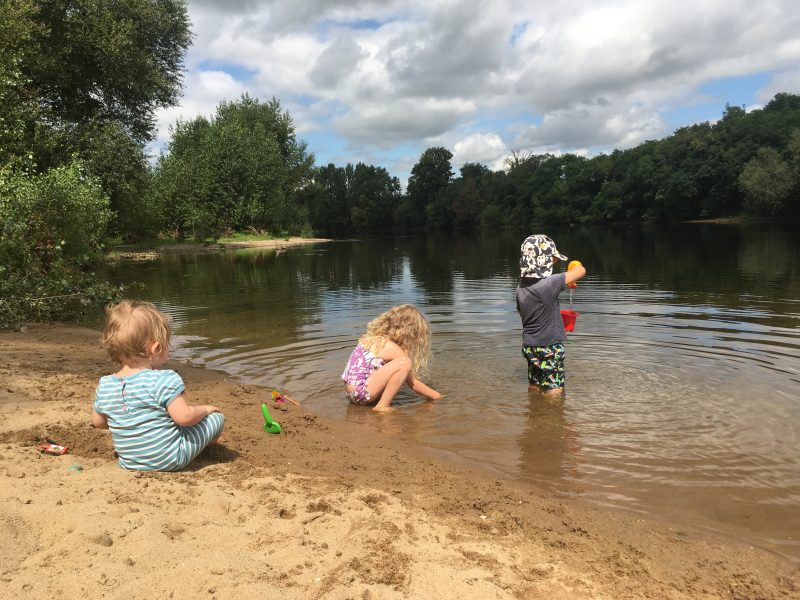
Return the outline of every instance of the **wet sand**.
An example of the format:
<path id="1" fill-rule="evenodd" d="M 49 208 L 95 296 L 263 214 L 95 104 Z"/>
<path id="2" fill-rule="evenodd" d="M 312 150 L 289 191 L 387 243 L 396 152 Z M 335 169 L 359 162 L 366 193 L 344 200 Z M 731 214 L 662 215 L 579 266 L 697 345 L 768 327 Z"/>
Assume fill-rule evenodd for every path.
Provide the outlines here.
<path id="1" fill-rule="evenodd" d="M 293 405 L 271 413 L 284 427 L 280 436 L 263 433 L 259 406 L 271 391 L 240 384 L 218 373 L 170 363 L 186 380 L 189 402 L 217 404 L 226 416 L 225 445 L 210 448 L 181 473 L 129 473 L 117 467 L 108 432 L 91 428 L 90 412 L 96 378 L 115 369 L 97 344 L 97 331 L 55 324 L 32 327 L 23 332 L 0 332 L 0 543 L 0 597 L 7 598 L 386 598 L 592 598 L 747 599 L 800 598 L 800 568 L 779 555 L 710 532 L 553 499 L 536 490 L 448 464 L 394 439 L 349 424 L 328 421 Z M 34 446 L 47 437 L 71 448 L 65 456 L 41 455 Z"/>

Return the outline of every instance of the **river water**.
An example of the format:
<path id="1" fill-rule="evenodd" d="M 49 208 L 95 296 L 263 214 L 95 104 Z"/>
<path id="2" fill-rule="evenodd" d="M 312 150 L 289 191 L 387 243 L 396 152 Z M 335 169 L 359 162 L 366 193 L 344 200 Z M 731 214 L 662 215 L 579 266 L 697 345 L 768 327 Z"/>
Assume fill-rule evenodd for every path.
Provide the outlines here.
<path id="1" fill-rule="evenodd" d="M 578 323 L 567 344 L 567 390 L 563 400 L 549 400 L 527 390 L 525 362 L 520 353 L 521 329 L 514 302 L 519 246 L 527 232 L 335 241 L 276 252 L 251 249 L 218 253 L 167 255 L 153 262 L 117 264 L 101 274 L 114 281 L 143 284 L 132 296 L 150 299 L 174 318 L 175 330 L 173 358 L 219 370 L 242 382 L 280 389 L 314 412 L 375 429 L 496 477 L 526 481 L 547 492 L 685 524 L 711 528 L 800 560 L 800 237 L 796 229 L 732 225 L 686 224 L 668 227 L 578 228 L 548 231 L 562 253 L 582 261 L 589 273 L 573 294 Z M 339 377 L 349 354 L 368 321 L 387 308 L 407 301 L 426 313 L 433 329 L 429 383 L 447 397 L 434 404 L 402 392 L 392 413 L 380 414 L 347 404 Z M 566 292 L 561 297 L 562 309 L 570 302 Z"/>

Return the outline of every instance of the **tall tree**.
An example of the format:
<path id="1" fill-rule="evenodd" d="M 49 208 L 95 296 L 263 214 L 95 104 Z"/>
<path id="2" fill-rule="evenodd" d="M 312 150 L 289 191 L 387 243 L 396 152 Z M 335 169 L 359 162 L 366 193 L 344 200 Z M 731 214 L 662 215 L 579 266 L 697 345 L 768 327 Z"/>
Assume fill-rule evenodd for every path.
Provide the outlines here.
<path id="1" fill-rule="evenodd" d="M 166 225 L 180 234 L 187 234 L 203 239 L 208 236 L 215 237 L 225 230 L 241 230 L 252 228 L 274 231 L 299 228 L 305 219 L 300 213 L 298 194 L 310 181 L 314 159 L 304 142 L 297 140 L 292 119 L 275 98 L 265 103 L 244 94 L 238 101 L 220 103 L 213 118 L 198 117 L 187 122 L 179 121 L 173 130 L 167 154 L 160 159 L 154 171 L 151 193 L 155 203 L 161 206 Z"/>
<path id="2" fill-rule="evenodd" d="M 147 178 L 145 144 L 154 138 L 155 110 L 174 104 L 180 96 L 183 71 L 182 61 L 191 39 L 185 2 L 178 0 L 0 0 L 3 4 L 3 28 L 7 26 L 6 15 L 12 16 L 13 26 L 9 26 L 25 46 L 16 61 L 21 76 L 20 95 L 35 107 L 35 112 L 29 111 L 23 138 L 27 147 L 25 152 L 37 173 L 68 164 L 76 157 L 81 160 L 88 174 L 97 176 L 118 217 L 109 223 L 114 232 L 127 236 L 143 234 L 152 227 L 153 214 L 142 202 Z"/>
<path id="3" fill-rule="evenodd" d="M 67 303 L 73 299 L 80 306 L 98 291 L 107 299 L 101 286 L 95 286 L 86 270 L 99 258 L 103 240 L 112 227 L 123 233 L 143 224 L 141 197 L 147 178 L 144 144 L 153 138 L 155 109 L 175 103 L 181 90 L 182 60 L 190 41 L 186 8 L 183 0 L 0 0 L 0 218 L 0 322 L 68 314 Z"/>
<path id="4" fill-rule="evenodd" d="M 30 80 L 23 72 L 23 66 L 32 54 L 31 41 L 37 33 L 38 27 L 33 20 L 35 9 L 31 0 L 0 0 L 0 81 L 0 169 L 21 166 L 29 161 L 32 134 L 38 108 L 36 100 L 28 91 Z"/>
<path id="5" fill-rule="evenodd" d="M 393 226 L 393 212 L 401 197 L 400 184 L 398 179 L 389 175 L 386 169 L 360 163 L 340 167 L 330 164 L 317 170 L 315 176 L 314 185 L 305 190 L 304 198 L 308 206 L 311 225 L 315 230 L 328 234 L 343 234 L 354 231 L 390 231 Z"/>
<path id="6" fill-rule="evenodd" d="M 385 232 L 393 228 L 393 216 L 394 210 L 401 198 L 401 192 L 399 180 L 395 177 L 390 176 L 385 168 L 358 163 L 350 172 L 348 187 L 351 207 L 350 214 L 352 226 L 356 231 L 378 231 Z"/>
<path id="7" fill-rule="evenodd" d="M 407 202 L 399 216 L 401 220 L 406 220 L 410 226 L 417 226 L 426 224 L 426 208 L 436 200 L 437 196 L 445 190 L 453 176 L 451 161 L 453 154 L 444 147 L 433 147 L 424 151 L 419 160 L 412 169 L 407 188 Z"/>
<path id="8" fill-rule="evenodd" d="M 191 41 L 187 11 L 183 0 L 35 0 L 36 11 L 31 17 L 38 27 L 33 38 L 34 50 L 26 56 L 22 71 L 30 78 L 30 88 L 54 125 L 95 121 L 119 123 L 138 143 L 152 140 L 155 109 L 172 105 L 178 100 L 181 89 L 184 55 Z"/>
<path id="9" fill-rule="evenodd" d="M 745 208 L 752 214 L 756 216 L 770 216 L 782 212 L 789 198 L 789 194 L 794 185 L 794 178 L 790 166 L 785 163 L 777 152 L 771 148 L 761 148 L 755 157 L 749 161 L 743 170 L 739 178 L 739 183 L 744 192 L 746 201 Z"/>

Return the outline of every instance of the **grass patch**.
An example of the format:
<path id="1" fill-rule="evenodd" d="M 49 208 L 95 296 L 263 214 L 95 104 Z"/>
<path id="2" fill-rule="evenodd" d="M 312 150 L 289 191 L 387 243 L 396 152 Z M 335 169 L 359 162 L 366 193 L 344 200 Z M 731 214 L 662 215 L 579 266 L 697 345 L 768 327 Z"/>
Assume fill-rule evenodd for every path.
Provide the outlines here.
<path id="1" fill-rule="evenodd" d="M 220 237 L 217 242 L 221 243 L 236 242 L 242 242 L 265 241 L 282 239 L 287 241 L 291 235 L 287 232 L 281 232 L 276 234 L 264 233 L 238 232 Z"/>

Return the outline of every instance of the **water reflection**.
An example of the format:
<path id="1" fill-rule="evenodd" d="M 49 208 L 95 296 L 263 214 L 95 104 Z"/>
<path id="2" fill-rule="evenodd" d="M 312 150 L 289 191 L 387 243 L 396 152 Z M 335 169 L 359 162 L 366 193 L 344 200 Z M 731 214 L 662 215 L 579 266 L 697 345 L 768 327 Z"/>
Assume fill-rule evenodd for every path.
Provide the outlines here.
<path id="1" fill-rule="evenodd" d="M 520 451 L 520 470 L 523 477 L 544 487 L 557 491 L 572 489 L 579 480 L 578 457 L 580 450 L 578 433 L 574 422 L 569 420 L 565 414 L 566 396 L 547 395 L 538 390 L 528 390 L 528 404 L 527 427 L 518 440 Z"/>
<path id="2" fill-rule="evenodd" d="M 424 445 L 425 437 L 423 420 L 431 416 L 428 412 L 435 409 L 436 402 L 419 399 L 404 403 L 404 398 L 400 397 L 393 403 L 392 410 L 386 411 L 374 411 L 366 406 L 359 406 L 348 403 L 345 410 L 345 420 L 367 427 L 382 434 L 398 438 L 402 437 L 409 446 Z M 414 410 L 409 414 L 408 410 L 414 404 Z"/>

